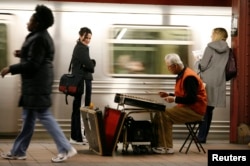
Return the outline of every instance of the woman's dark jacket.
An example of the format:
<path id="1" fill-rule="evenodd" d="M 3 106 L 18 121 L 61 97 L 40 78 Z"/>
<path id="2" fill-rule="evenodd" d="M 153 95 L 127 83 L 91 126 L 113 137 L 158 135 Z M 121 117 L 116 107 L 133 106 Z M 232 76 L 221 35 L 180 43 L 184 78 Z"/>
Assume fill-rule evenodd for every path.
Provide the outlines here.
<path id="1" fill-rule="evenodd" d="M 90 59 L 89 51 L 89 47 L 83 44 L 79 41 L 78 41 L 74 48 L 72 58 L 72 73 L 76 75 L 80 75 L 84 78 L 83 79 L 89 80 L 93 80 L 92 72 L 93 74 L 94 72 L 95 63 L 92 62 L 95 61 Z"/>
<path id="2" fill-rule="evenodd" d="M 10 66 L 10 70 L 11 74 L 21 74 L 22 87 L 21 88 L 21 96 L 19 106 L 30 109 L 36 109 L 47 108 L 51 106 L 51 96 L 53 80 L 53 66 L 52 62 L 54 58 L 54 54 L 55 50 L 53 41 L 47 30 L 39 32 L 33 32 L 28 35 L 27 36 L 21 48 L 20 63 L 16 64 Z"/>

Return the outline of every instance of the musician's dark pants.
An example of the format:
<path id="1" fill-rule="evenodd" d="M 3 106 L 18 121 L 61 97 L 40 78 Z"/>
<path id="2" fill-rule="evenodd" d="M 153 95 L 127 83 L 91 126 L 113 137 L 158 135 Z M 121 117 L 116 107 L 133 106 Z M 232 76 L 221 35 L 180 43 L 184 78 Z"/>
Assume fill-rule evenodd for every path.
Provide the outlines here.
<path id="1" fill-rule="evenodd" d="M 158 122 L 158 146 L 161 147 L 173 148 L 173 147 L 172 128 L 173 124 L 182 124 L 195 121 L 202 120 L 203 116 L 199 114 L 187 107 L 181 107 L 173 106 L 175 107 L 167 108 L 165 112 L 160 113 L 161 115 L 163 125 L 160 124 L 161 120 L 159 118 L 158 120 L 156 119 L 153 121 Z M 164 132 L 162 132 L 161 127 L 165 128 L 164 129 Z"/>

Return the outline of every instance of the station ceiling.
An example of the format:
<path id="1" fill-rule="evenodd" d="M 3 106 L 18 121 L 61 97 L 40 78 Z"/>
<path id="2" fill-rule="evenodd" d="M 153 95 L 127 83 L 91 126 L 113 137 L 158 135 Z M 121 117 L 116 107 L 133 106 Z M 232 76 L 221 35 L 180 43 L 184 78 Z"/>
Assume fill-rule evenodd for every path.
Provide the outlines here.
<path id="1" fill-rule="evenodd" d="M 103 3 L 111 3 L 130 4 L 138 4 L 163 5 L 174 5 L 193 6 L 213 6 L 226 7 L 230 7 L 232 4 L 232 0 L 48 0 L 51 1 L 56 1 L 75 2 L 84 2 Z"/>

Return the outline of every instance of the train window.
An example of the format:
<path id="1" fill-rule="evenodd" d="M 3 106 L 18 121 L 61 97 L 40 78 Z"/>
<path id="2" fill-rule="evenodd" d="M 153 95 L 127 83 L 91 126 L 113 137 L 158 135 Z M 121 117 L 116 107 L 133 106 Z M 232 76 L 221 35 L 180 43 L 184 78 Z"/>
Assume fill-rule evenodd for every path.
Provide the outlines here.
<path id="1" fill-rule="evenodd" d="M 111 36 L 109 41 L 110 47 L 110 73 L 112 76 L 123 77 L 157 77 L 162 76 L 171 75 L 167 69 L 165 65 L 164 58 L 166 54 L 174 52 L 180 55 L 184 63 L 188 65 L 188 57 L 189 47 L 192 43 L 191 36 L 191 32 L 189 28 L 185 26 L 150 26 L 122 25 L 113 25 L 111 29 Z"/>
<path id="2" fill-rule="evenodd" d="M 2 23 L 0 23 L 0 69 L 1 69 L 6 66 L 7 66 L 7 28 L 6 24 Z"/>

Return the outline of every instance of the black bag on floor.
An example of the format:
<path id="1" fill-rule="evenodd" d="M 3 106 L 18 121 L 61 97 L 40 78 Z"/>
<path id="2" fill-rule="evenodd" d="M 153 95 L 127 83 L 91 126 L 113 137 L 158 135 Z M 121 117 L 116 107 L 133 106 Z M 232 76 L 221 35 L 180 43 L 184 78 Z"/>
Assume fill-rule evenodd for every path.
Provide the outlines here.
<path id="1" fill-rule="evenodd" d="M 149 142 L 153 143 L 155 140 L 155 134 L 153 130 L 152 124 L 150 121 L 146 120 L 141 120 L 137 121 L 135 120 L 131 117 L 127 117 L 125 121 L 126 128 L 127 132 L 127 141 L 130 142 Z"/>

